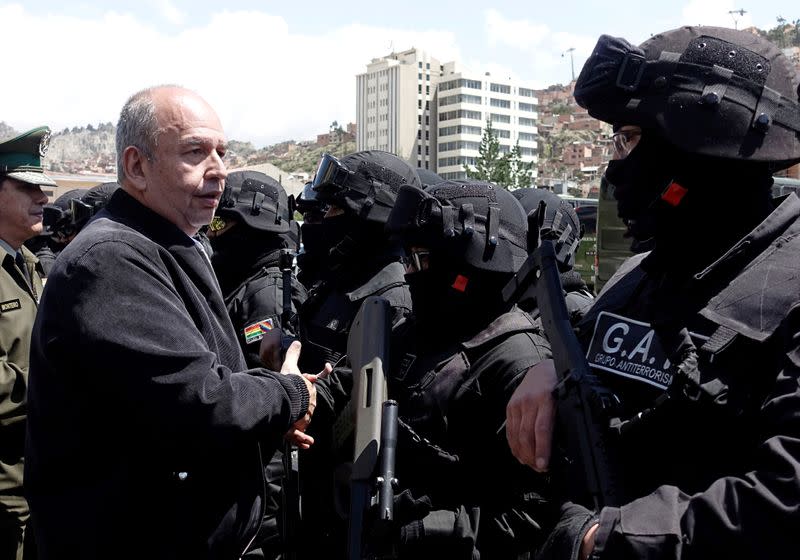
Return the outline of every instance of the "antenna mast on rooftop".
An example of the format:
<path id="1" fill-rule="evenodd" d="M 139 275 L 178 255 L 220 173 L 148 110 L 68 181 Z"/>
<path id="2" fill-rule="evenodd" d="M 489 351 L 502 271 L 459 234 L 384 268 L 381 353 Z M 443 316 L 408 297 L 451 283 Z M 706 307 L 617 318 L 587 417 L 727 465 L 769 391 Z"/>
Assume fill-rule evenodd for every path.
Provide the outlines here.
<path id="1" fill-rule="evenodd" d="M 736 13 L 737 14 L 741 17 L 748 12 L 746 10 L 742 9 L 737 9 L 735 10 L 731 10 L 728 12 L 731 16 L 734 21 L 735 29 L 738 29 L 738 21 L 736 17 Z"/>

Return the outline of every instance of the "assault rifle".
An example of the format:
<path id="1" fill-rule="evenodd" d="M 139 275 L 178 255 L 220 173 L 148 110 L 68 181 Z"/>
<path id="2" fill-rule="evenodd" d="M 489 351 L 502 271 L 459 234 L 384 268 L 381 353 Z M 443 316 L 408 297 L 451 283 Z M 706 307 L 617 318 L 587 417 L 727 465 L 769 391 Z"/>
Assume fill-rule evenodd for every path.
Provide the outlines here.
<path id="1" fill-rule="evenodd" d="M 541 201 L 538 211 L 529 214 L 528 247 L 535 247 L 519 271 L 502 291 L 505 302 L 516 302 L 529 288 L 533 287 L 544 330 L 551 346 L 558 382 L 554 392 L 557 413 L 557 432 L 565 445 L 567 468 L 566 479 L 570 481 L 570 498 L 597 509 L 618 504 L 618 499 L 615 463 L 608 443 L 609 431 L 609 414 L 615 397 L 601 384 L 588 365 L 581 346 L 572 328 L 564 299 L 554 241 L 541 238 L 541 227 L 546 205 Z"/>
<path id="2" fill-rule="evenodd" d="M 391 306 L 385 298 L 372 296 L 364 301 L 351 327 L 348 339 L 347 352 L 353 374 L 353 385 L 351 401 L 355 416 L 355 444 L 351 477 L 350 520 L 348 539 L 348 559 L 353 560 L 362 560 L 364 556 L 364 532 L 365 514 L 377 503 L 378 524 L 392 522 L 393 516 L 395 455 L 397 439 L 397 402 L 387 399 L 387 389 L 383 366 L 388 363 L 389 340 L 391 328 Z"/>
<path id="3" fill-rule="evenodd" d="M 282 501 L 284 558 L 288 560 L 296 559 L 298 529 L 301 519 L 301 506 L 299 470 L 299 451 L 297 446 L 287 442 L 284 446 L 283 466 L 284 470 Z M 282 299 L 280 355 L 282 359 L 288 347 L 295 338 L 286 333 L 294 331 L 293 325 L 294 315 L 292 311 L 292 280 L 294 256 L 294 251 L 287 249 L 282 249 L 279 255 L 279 267 L 282 277 Z"/>

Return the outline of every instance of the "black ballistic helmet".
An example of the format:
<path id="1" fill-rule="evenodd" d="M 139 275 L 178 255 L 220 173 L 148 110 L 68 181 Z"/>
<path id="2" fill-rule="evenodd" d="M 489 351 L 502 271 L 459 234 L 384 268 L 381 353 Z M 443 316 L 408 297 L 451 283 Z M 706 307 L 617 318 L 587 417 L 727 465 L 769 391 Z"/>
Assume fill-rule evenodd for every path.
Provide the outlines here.
<path id="1" fill-rule="evenodd" d="M 281 233 L 287 233 L 292 229 L 293 205 L 293 198 L 288 197 L 283 187 L 274 179 L 261 172 L 244 170 L 232 172 L 227 176 L 226 185 L 216 214 L 222 217 L 230 216 L 236 218 L 249 227 L 259 231 Z"/>
<path id="2" fill-rule="evenodd" d="M 46 234 L 60 234 L 66 237 L 76 232 L 72 209 L 75 201 L 79 201 L 88 191 L 87 189 L 79 188 L 70 190 L 60 196 L 51 204 L 46 204 L 43 209 L 43 224 Z"/>
<path id="3" fill-rule="evenodd" d="M 527 258 L 526 243 L 527 219 L 523 208 L 510 192 L 487 182 L 469 181 L 462 182 L 444 181 L 423 190 L 419 187 L 405 186 L 401 188 L 387 225 L 387 231 L 400 237 L 405 245 L 426 247 L 468 264 L 475 269 L 490 272 L 514 273 Z"/>
<path id="4" fill-rule="evenodd" d="M 722 158 L 771 163 L 773 169 L 785 168 L 800 160 L 800 109 L 796 74 L 790 62 L 774 44 L 750 32 L 711 27 L 684 27 L 656 35 L 637 47 L 620 38 L 603 35 L 585 64 L 576 83 L 574 94 L 576 101 L 594 117 L 612 124 L 633 124 L 655 131 L 670 143 L 685 152 Z"/>
<path id="5" fill-rule="evenodd" d="M 398 157 L 388 152 L 374 150 L 358 152 L 345 156 L 340 160 L 329 154 L 324 154 L 319 164 L 313 183 L 313 188 L 317 193 L 317 199 L 326 204 L 334 204 L 366 221 L 385 224 L 401 186 L 408 185 L 421 188 L 422 186 L 414 168 Z"/>
<path id="6" fill-rule="evenodd" d="M 90 189 L 78 200 L 72 200 L 72 218 L 79 230 L 89 221 L 89 219 L 101 210 L 108 202 L 113 194 L 119 187 L 118 183 L 114 182 L 108 182 L 95 186 Z"/>
<path id="7" fill-rule="evenodd" d="M 444 181 L 442 177 L 432 171 L 428 169 L 421 168 L 417 168 L 416 171 L 418 177 L 424 189 L 434 185 L 435 185 Z"/>
<path id="8" fill-rule="evenodd" d="M 535 223 L 539 223 L 538 214 L 541 201 L 545 202 L 544 216 L 541 221 L 540 232 L 542 238 L 551 240 L 555 242 L 556 257 L 563 272 L 574 267 L 575 254 L 583 235 L 583 229 L 573 205 L 548 189 L 530 188 L 513 190 L 512 195 L 517 198 L 527 214 Z"/>

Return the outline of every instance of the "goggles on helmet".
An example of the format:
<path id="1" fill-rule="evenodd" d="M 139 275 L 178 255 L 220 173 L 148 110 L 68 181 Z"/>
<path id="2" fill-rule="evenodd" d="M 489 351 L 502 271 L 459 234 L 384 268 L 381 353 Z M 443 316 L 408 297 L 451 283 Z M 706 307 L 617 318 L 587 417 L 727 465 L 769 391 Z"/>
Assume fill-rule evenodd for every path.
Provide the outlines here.
<path id="1" fill-rule="evenodd" d="M 312 188 L 309 190 L 316 191 L 314 198 L 316 200 L 316 193 L 321 191 L 340 192 L 348 188 L 347 186 L 354 173 L 336 157 L 328 153 L 324 153 L 321 158 L 315 175 L 311 184 Z"/>

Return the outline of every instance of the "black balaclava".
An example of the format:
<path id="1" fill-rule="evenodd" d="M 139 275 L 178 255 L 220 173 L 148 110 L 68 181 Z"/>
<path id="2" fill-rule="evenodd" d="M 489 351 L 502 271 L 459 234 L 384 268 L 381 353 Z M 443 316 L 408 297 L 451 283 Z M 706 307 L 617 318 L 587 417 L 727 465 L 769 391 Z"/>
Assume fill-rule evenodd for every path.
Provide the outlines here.
<path id="1" fill-rule="evenodd" d="M 325 268 L 328 253 L 330 249 L 324 227 L 321 223 L 304 221 L 301 227 L 302 251 L 297 255 L 298 279 L 306 288 L 310 288 L 320 279 Z"/>
<path id="2" fill-rule="evenodd" d="M 613 186 L 619 215 L 626 223 L 630 234 L 640 242 L 652 239 L 661 263 L 676 271 L 696 272 L 723 254 L 725 250 L 759 224 L 773 208 L 770 195 L 772 180 L 767 164 L 716 158 L 683 152 L 665 141 L 652 131 L 645 130 L 638 144 L 625 159 L 610 162 L 605 176 Z M 736 216 L 737 220 L 732 223 L 729 216 Z"/>
<path id="3" fill-rule="evenodd" d="M 479 271 L 463 263 L 448 262 L 447 256 L 431 251 L 430 266 L 427 270 L 417 271 L 405 276 L 410 291 L 419 342 L 423 346 L 428 342 L 438 346 L 445 338 L 453 341 L 468 338 L 476 334 L 502 313 L 504 304 L 501 293 L 503 287 L 511 275 L 506 273 Z"/>
<path id="4" fill-rule="evenodd" d="M 279 258 L 279 250 L 291 246 L 285 234 L 279 234 L 254 230 L 240 223 L 229 231 L 209 239 L 214 252 L 211 258 L 212 265 L 217 276 L 223 296 L 227 296 L 260 268 L 264 266 L 277 266 Z"/>

